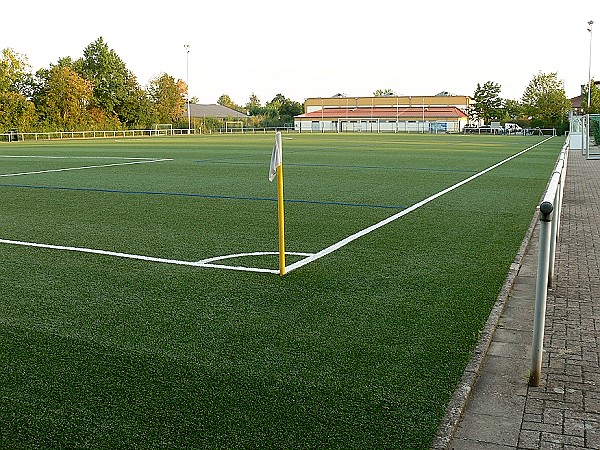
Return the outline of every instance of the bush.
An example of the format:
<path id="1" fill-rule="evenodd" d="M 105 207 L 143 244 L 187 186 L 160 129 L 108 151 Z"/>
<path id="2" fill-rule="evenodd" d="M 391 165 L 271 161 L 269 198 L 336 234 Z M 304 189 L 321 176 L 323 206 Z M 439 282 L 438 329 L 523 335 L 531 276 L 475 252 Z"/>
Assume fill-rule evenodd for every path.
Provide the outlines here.
<path id="1" fill-rule="evenodd" d="M 596 145 L 600 145 L 600 117 L 590 117 L 590 133 L 594 140 L 594 144 Z"/>

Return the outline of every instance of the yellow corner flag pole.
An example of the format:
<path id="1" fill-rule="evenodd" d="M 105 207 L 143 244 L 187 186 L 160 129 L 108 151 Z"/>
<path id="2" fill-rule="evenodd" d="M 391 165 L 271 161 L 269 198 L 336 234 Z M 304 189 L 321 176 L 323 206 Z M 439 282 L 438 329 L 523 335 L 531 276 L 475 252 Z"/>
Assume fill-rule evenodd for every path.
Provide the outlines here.
<path id="1" fill-rule="evenodd" d="M 279 263 L 280 275 L 285 275 L 286 271 L 285 256 L 285 245 L 284 222 L 284 209 L 283 186 L 283 167 L 284 166 L 280 165 L 277 170 L 277 178 L 278 200 L 278 212 L 279 234 L 279 247 L 280 261 Z"/>
<path id="2" fill-rule="evenodd" d="M 279 271 L 281 276 L 285 275 L 286 271 L 285 256 L 285 244 L 284 221 L 284 203 L 283 180 L 282 146 L 282 141 L 281 132 L 276 132 L 276 141 L 273 150 L 270 167 L 269 181 L 272 181 L 276 175 L 277 180 L 278 214 L 279 246 Z"/>

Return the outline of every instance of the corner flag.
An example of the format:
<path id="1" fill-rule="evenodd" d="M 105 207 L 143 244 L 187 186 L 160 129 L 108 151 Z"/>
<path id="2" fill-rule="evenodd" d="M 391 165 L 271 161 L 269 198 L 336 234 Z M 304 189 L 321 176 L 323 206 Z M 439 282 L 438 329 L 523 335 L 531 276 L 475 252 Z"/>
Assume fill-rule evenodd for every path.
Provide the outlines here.
<path id="1" fill-rule="evenodd" d="M 277 175 L 277 169 L 282 163 L 281 133 L 279 131 L 276 135 L 276 141 L 274 145 L 271 157 L 269 175 L 269 181 L 273 182 L 273 180 Z"/>
<path id="2" fill-rule="evenodd" d="M 278 218 L 279 240 L 279 253 L 280 259 L 279 263 L 280 275 L 285 275 L 286 271 L 285 262 L 285 248 L 284 225 L 284 208 L 283 185 L 282 143 L 281 132 L 276 132 L 276 139 L 271 158 L 269 174 L 269 181 L 273 181 L 276 176 L 277 178 L 278 206 Z"/>

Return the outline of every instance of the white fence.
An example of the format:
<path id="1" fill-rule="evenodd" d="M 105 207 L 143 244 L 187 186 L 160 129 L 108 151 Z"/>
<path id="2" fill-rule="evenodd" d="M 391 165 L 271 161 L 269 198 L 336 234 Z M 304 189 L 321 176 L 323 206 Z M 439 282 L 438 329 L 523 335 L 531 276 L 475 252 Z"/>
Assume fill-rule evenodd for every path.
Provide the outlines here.
<path id="1" fill-rule="evenodd" d="M 101 131 L 70 131 L 48 132 L 33 132 L 27 133 L 12 131 L 8 133 L 0 134 L 0 141 L 10 142 L 17 141 L 59 140 L 64 139 L 80 139 L 103 138 L 113 138 L 162 136 L 194 134 L 196 130 L 180 129 L 149 129 L 145 130 L 123 130 Z"/>

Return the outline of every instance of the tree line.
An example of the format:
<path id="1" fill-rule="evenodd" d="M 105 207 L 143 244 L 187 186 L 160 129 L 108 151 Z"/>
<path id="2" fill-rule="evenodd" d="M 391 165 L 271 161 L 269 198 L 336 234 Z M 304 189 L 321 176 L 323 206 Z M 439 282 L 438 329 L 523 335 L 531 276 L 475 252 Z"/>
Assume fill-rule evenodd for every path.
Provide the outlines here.
<path id="1" fill-rule="evenodd" d="M 142 87 L 135 76 L 114 50 L 110 49 L 104 39 L 100 37 L 85 48 L 81 58 L 74 60 L 70 57 L 65 57 L 33 73 L 26 57 L 10 48 L 3 49 L 0 55 L 0 134 L 15 128 L 22 132 L 141 129 L 148 129 L 158 123 L 170 123 L 176 128 L 188 128 L 185 111 L 189 86 L 182 80 L 177 79 L 165 72 L 151 79 L 146 87 Z M 290 100 L 279 94 L 263 107 L 253 93 L 248 104 L 242 108 L 231 101 L 227 95 L 220 96 L 219 103 L 250 114 L 249 126 L 282 126 L 287 123 L 293 123 L 293 117 L 303 112 L 302 104 Z M 217 127 L 222 124 L 218 121 L 204 121 L 203 127 Z M 197 103 L 197 98 L 191 98 L 190 103 Z"/>
<path id="2" fill-rule="evenodd" d="M 567 98 L 563 85 L 556 72 L 550 73 L 544 73 L 540 72 L 532 78 L 525 90 L 520 101 L 516 100 L 504 99 L 500 97 L 501 85 L 490 80 L 482 84 L 478 83 L 473 96 L 475 101 L 468 112 L 469 119 L 473 121 L 481 121 L 487 125 L 493 121 L 517 123 L 524 127 L 555 128 L 561 134 L 569 129 L 568 114 L 573 108 L 571 100 Z M 582 113 L 587 114 L 595 114 L 600 113 L 600 90 L 593 80 L 589 85 L 585 85 L 582 89 Z M 591 85 L 591 100 L 589 108 L 587 103 L 588 93 Z"/>
<path id="3" fill-rule="evenodd" d="M 294 123 L 294 117 L 304 112 L 304 108 L 301 103 L 288 99 L 282 94 L 277 94 L 273 99 L 262 106 L 260 101 L 256 95 L 252 93 L 247 103 L 243 106 L 237 104 L 226 94 L 221 95 L 216 103 L 250 115 L 247 121 L 247 126 L 254 127 L 283 127 Z"/>
<path id="4" fill-rule="evenodd" d="M 145 89 L 141 87 L 136 77 L 116 53 L 100 37 L 85 48 L 82 57 L 76 60 L 69 57 L 61 58 L 50 66 L 32 73 L 26 57 L 8 48 L 3 50 L 0 60 L 0 132 L 15 128 L 21 131 L 63 131 L 141 128 L 146 128 L 155 123 L 170 123 L 181 118 L 187 85 L 164 72 L 153 78 Z"/>

